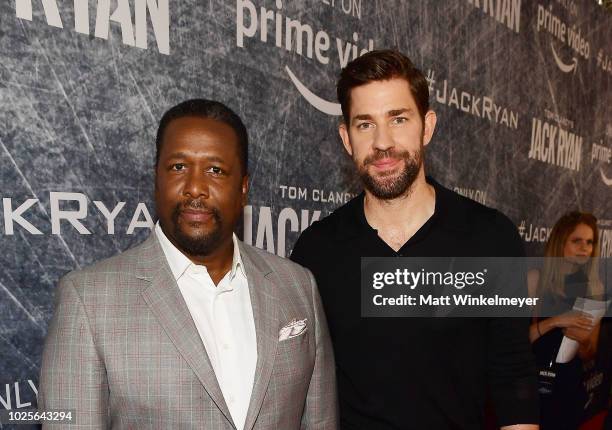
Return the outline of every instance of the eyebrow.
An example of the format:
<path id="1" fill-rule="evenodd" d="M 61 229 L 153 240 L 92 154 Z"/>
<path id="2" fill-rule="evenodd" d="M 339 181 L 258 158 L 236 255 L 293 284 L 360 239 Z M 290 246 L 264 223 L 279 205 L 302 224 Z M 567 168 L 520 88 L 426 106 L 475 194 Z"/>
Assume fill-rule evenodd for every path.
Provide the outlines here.
<path id="1" fill-rule="evenodd" d="M 390 117 L 392 117 L 400 115 L 406 113 L 412 113 L 413 111 L 412 109 L 408 108 L 401 108 L 399 109 L 391 110 L 387 112 L 387 116 Z"/>
<path id="2" fill-rule="evenodd" d="M 187 157 L 187 154 L 183 152 L 176 152 L 171 154 L 166 157 L 168 159 L 183 158 Z"/>
<path id="3" fill-rule="evenodd" d="M 413 111 L 412 109 L 408 108 L 400 108 L 396 109 L 393 109 L 386 112 L 386 116 L 389 117 L 394 117 L 400 115 L 404 113 L 412 113 Z M 360 120 L 370 120 L 373 118 L 372 115 L 368 114 L 360 114 L 354 116 L 351 121 Z"/>
<path id="4" fill-rule="evenodd" d="M 189 154 L 188 154 L 184 152 L 178 152 L 170 154 L 167 158 L 167 160 L 180 159 L 189 157 Z M 212 155 L 214 156 L 206 156 L 202 158 L 204 158 L 208 161 L 221 163 L 225 163 L 225 161 L 223 158 L 216 156 Z"/>

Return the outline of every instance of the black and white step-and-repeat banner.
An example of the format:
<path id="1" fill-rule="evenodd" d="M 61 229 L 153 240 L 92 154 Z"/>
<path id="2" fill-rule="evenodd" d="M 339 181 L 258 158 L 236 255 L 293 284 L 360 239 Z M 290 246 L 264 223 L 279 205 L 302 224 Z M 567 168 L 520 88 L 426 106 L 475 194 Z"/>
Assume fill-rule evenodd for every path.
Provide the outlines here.
<path id="1" fill-rule="evenodd" d="M 612 18 L 593 2 L 574 0 L 430 0 L 426 1 L 378 0 L 10 0 L 0 2 L 0 357 L 0 409 L 17 409 L 35 406 L 41 351 L 59 276 L 119 252 L 144 240 L 155 219 L 153 200 L 154 137 L 159 118 L 166 109 L 187 98 L 202 97 L 221 100 L 240 114 L 250 131 L 251 195 L 244 213 L 243 240 L 286 257 L 300 232 L 360 191 L 352 166 L 337 137 L 340 109 L 335 99 L 335 82 L 341 68 L 353 58 L 375 48 L 396 48 L 410 56 L 429 78 L 432 106 L 439 114 L 439 126 L 426 154 L 428 172 L 447 187 L 509 215 L 516 222 L 530 255 L 539 255 L 554 223 L 562 213 L 577 208 L 594 213 L 600 220 L 603 254 L 612 257 Z"/>

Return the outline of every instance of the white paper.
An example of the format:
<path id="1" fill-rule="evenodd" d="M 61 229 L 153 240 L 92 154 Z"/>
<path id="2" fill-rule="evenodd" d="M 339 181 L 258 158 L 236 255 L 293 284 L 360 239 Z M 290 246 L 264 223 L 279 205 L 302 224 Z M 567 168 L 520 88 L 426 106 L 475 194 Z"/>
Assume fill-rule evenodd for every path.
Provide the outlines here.
<path id="1" fill-rule="evenodd" d="M 607 308 L 610 304 L 610 301 L 602 301 L 583 298 L 577 298 L 573 307 L 573 310 L 589 314 L 593 318 L 594 324 L 597 324 L 605 314 Z M 578 342 L 565 336 L 563 338 L 555 361 L 558 363 L 566 363 L 572 360 L 576 355 L 578 350 L 579 344 Z"/>

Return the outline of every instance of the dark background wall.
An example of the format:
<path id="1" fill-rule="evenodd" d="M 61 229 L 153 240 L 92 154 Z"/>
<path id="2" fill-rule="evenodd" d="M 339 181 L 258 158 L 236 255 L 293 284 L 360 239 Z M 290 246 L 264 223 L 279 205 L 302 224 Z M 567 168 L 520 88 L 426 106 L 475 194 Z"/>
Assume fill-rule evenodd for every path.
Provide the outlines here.
<path id="1" fill-rule="evenodd" d="M 154 136 L 159 118 L 167 108 L 187 98 L 202 97 L 224 101 L 241 115 L 250 130 L 251 192 L 242 233 L 246 242 L 287 256 L 300 231 L 360 191 L 350 162 L 338 139 L 334 84 L 341 67 L 364 49 L 395 47 L 410 56 L 429 77 L 432 106 L 439 115 L 439 126 L 426 154 L 426 171 L 446 186 L 509 215 L 518 226 L 530 255 L 540 254 L 550 229 L 559 215 L 574 208 L 592 212 L 601 220 L 603 256 L 612 256 L 612 19 L 592 2 L 573 0 L 455 0 L 451 1 L 351 0 L 236 0 L 89 0 L 88 6 L 68 0 L 13 0 L 0 3 L 0 283 L 0 409 L 16 409 L 35 404 L 40 357 L 58 278 L 65 273 L 117 253 L 143 240 L 155 219 L 153 199 Z"/>

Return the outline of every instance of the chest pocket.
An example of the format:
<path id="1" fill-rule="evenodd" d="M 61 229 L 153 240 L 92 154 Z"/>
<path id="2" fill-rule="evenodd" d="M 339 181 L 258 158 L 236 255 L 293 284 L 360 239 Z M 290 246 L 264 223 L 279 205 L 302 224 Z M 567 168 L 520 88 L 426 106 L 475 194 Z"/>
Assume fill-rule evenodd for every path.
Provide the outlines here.
<path id="1" fill-rule="evenodd" d="M 296 336 L 283 340 L 279 340 L 275 359 L 274 370 L 274 375 L 278 376 L 281 380 L 294 381 L 300 381 L 310 377 L 314 364 L 315 355 L 314 338 L 311 332 L 311 328 L 308 326 L 304 332 Z"/>

